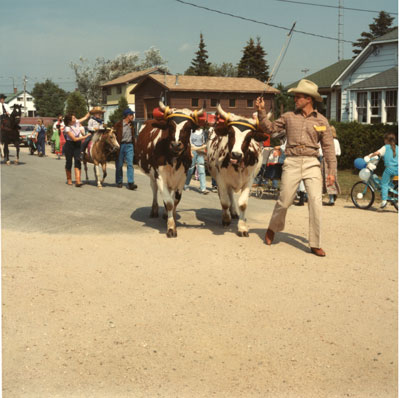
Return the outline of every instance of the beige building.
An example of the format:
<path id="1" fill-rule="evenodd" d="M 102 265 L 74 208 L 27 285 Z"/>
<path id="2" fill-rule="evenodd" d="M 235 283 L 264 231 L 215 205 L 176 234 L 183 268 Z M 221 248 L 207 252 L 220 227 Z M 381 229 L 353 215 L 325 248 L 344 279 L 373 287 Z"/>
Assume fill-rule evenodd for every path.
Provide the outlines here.
<path id="1" fill-rule="evenodd" d="M 165 74 L 163 69 L 155 67 L 148 69 L 126 74 L 108 82 L 102 84 L 102 99 L 104 110 L 105 108 L 104 120 L 108 122 L 109 115 L 113 113 L 117 109 L 120 98 L 125 97 L 130 108 L 135 112 L 135 94 L 131 94 L 131 92 L 136 86 L 139 83 L 149 74 Z"/>

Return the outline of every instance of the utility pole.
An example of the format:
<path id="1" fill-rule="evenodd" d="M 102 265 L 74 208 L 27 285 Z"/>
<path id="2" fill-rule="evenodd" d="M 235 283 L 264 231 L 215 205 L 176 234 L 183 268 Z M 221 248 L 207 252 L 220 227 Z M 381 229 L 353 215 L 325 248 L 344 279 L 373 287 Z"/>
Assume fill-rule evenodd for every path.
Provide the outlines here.
<path id="1" fill-rule="evenodd" d="M 26 87 L 27 79 L 25 74 L 24 79 L 24 96 L 23 94 L 24 102 L 24 115 L 26 118 L 27 114 L 26 99 Z"/>
<path id="2" fill-rule="evenodd" d="M 13 83 L 13 90 L 12 92 L 14 95 L 15 91 L 15 84 L 14 77 L 10 77 L 8 78 L 12 79 Z"/>
<path id="3" fill-rule="evenodd" d="M 341 61 L 343 58 L 343 31 L 344 27 L 343 16 L 344 18 L 343 1 L 345 0 L 338 0 L 338 51 L 338 61 Z"/>

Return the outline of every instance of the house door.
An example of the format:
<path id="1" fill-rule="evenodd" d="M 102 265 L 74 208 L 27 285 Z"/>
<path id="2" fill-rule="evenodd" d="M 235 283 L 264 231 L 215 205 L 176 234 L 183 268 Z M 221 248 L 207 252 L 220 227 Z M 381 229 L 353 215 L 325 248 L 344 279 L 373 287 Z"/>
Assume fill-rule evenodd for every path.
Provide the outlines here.
<path id="1" fill-rule="evenodd" d="M 149 119 L 153 119 L 153 110 L 159 106 L 159 98 L 150 98 L 144 100 L 144 118 L 145 120 Z"/>

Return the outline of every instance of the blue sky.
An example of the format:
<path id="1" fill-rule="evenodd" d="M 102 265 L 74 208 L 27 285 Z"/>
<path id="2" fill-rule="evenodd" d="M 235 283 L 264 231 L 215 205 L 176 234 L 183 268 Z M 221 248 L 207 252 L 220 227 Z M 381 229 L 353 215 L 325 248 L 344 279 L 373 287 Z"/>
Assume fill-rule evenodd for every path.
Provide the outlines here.
<path id="1" fill-rule="evenodd" d="M 249 38 L 259 36 L 267 54 L 266 58 L 271 71 L 286 40 L 287 31 L 272 27 L 242 20 L 200 9 L 171 0 L 19 0 L 15 1 L 2 1 L 1 9 L 2 19 L 0 26 L 0 92 L 12 92 L 13 83 L 21 90 L 23 75 L 28 77 L 28 90 L 36 83 L 49 78 L 66 90 L 74 89 L 74 76 L 69 62 L 78 61 L 81 55 L 93 62 L 97 57 L 112 59 L 121 53 L 134 52 L 141 54 L 153 46 L 159 49 L 162 57 L 168 61 L 169 70 L 173 73 L 184 73 L 198 49 L 200 32 L 203 34 L 210 63 L 230 62 L 237 65 L 242 55 L 242 50 Z M 186 0 L 195 4 L 271 24 L 289 28 L 296 22 L 296 30 L 337 38 L 338 33 L 338 10 L 334 8 L 319 7 L 273 0 Z M 288 84 L 304 76 L 303 68 L 310 74 L 336 62 L 338 58 L 338 42 L 295 32 L 273 82 Z M 355 42 L 363 31 L 369 31 L 369 25 L 379 13 L 344 10 L 343 38 Z M 392 12 L 398 12 L 397 0 L 343 0 L 343 7 Z M 338 0 L 302 0 L 310 3 L 338 6 Z M 344 42 L 344 59 L 352 58 L 352 45 Z M 393 24 L 398 25 L 397 15 L 393 15 L 395 19 Z"/>

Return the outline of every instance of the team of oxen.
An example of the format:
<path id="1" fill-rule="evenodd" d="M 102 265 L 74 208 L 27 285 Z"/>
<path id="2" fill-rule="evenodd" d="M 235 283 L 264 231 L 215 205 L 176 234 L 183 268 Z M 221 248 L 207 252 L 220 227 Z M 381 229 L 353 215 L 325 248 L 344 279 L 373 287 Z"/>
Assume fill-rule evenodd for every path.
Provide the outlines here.
<path id="1" fill-rule="evenodd" d="M 153 193 L 153 199 L 150 217 L 158 217 L 158 202 L 157 197 L 159 191 L 163 201 L 167 217 L 167 237 L 176 237 L 176 209 L 181 199 L 187 172 L 192 162 L 190 139 L 191 131 L 201 126 L 204 122 L 205 110 L 192 111 L 187 109 L 172 109 L 160 102 L 161 117 L 146 122 L 142 127 L 138 135 L 135 155 L 141 168 L 150 178 L 150 183 Z M 239 218 L 238 225 L 238 235 L 248 237 L 248 227 L 246 223 L 246 211 L 252 184 L 261 166 L 263 148 L 262 143 L 265 139 L 265 135 L 260 131 L 256 120 L 227 113 L 218 104 L 217 111 L 218 118 L 209 129 L 209 138 L 207 142 L 207 164 L 211 175 L 217 183 L 222 210 L 222 224 L 226 226 L 230 225 L 232 218 Z M 237 204 L 234 193 L 238 194 Z"/>
<path id="2" fill-rule="evenodd" d="M 160 101 L 158 113 L 154 112 L 155 118 L 145 122 L 138 134 L 135 147 L 135 157 L 141 169 L 149 176 L 153 195 L 150 217 L 159 217 L 158 192 L 163 200 L 167 222 L 167 237 L 177 237 L 176 210 L 181 199 L 187 173 L 192 163 L 190 136 L 192 131 L 208 123 L 205 109 L 195 110 L 170 108 Z M 248 227 L 246 223 L 246 213 L 251 187 L 262 163 L 262 143 L 266 136 L 260 131 L 257 120 L 227 113 L 218 104 L 216 120 L 209 126 L 209 138 L 207 142 L 207 163 L 211 176 L 216 180 L 222 211 L 222 226 L 229 226 L 232 219 L 238 219 L 238 236 L 249 237 Z M 114 129 L 107 129 L 95 135 L 84 158 L 84 165 L 87 179 L 87 162 L 93 163 L 97 184 L 100 189 L 106 176 L 106 163 L 114 157 L 119 148 Z M 8 165 L 8 143 L 14 143 L 17 150 L 17 162 L 19 157 L 19 119 L 21 115 L 21 108 L 16 107 L 7 122 L 3 122 L 2 129 L 5 159 Z M 102 165 L 103 175 L 101 180 L 98 168 Z M 234 193 L 238 196 L 237 203 Z"/>

